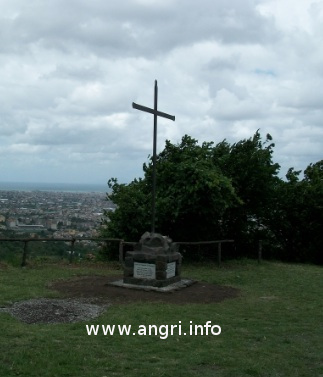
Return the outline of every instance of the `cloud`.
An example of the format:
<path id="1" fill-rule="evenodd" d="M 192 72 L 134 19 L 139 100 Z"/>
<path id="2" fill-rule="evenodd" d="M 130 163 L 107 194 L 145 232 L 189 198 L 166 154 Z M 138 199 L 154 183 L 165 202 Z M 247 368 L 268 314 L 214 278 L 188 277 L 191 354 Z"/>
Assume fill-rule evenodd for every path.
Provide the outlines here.
<path id="1" fill-rule="evenodd" d="M 46 49 L 56 49 L 65 53 L 73 53 L 77 50 L 90 50 L 96 54 L 106 56 L 112 55 L 127 56 L 149 55 L 155 56 L 161 53 L 167 53 L 174 48 L 193 44 L 199 41 L 212 40 L 218 40 L 227 43 L 236 43 L 265 42 L 275 38 L 270 19 L 264 19 L 258 11 L 253 0 L 247 0 L 243 2 L 236 0 L 229 3 L 225 0 L 203 0 L 198 6 L 194 0 L 181 0 L 176 2 L 166 1 L 163 5 L 158 1 L 145 2 L 139 1 L 125 1 L 121 4 L 113 2 L 92 1 L 90 5 L 87 1 L 67 1 L 54 0 L 45 2 L 33 0 L 27 3 L 23 1 L 8 0 L 3 2 L 3 6 L 6 10 L 3 15 L 2 40 L 8 51 L 17 52 L 20 45 L 27 47 L 36 46 Z"/>
<path id="2" fill-rule="evenodd" d="M 50 0 L 45 2 L 40 0 L 1 0 L 2 9 L 0 17 L 0 62 L 2 69 L 0 79 L 0 176 L 8 180 L 35 179 L 39 176 L 49 181 L 105 181 L 112 175 L 128 182 L 142 173 L 141 166 L 152 152 L 152 115 L 132 109 L 131 102 L 153 107 L 153 81 L 158 78 L 159 90 L 158 106 L 160 110 L 176 115 L 175 123 L 165 119 L 158 119 L 158 150 L 163 149 L 165 138 L 177 143 L 185 133 L 201 141 L 220 141 L 225 138 L 230 142 L 237 142 L 242 138 L 251 137 L 259 127 L 262 134 L 271 133 L 276 144 L 274 159 L 281 164 L 283 174 L 291 165 L 300 170 L 322 158 L 322 123 L 323 53 L 321 47 L 323 7 L 321 2 L 306 0 L 291 1 L 259 0 L 203 0 L 199 2 L 192 0 L 128 0 L 121 2 L 94 0 Z"/>

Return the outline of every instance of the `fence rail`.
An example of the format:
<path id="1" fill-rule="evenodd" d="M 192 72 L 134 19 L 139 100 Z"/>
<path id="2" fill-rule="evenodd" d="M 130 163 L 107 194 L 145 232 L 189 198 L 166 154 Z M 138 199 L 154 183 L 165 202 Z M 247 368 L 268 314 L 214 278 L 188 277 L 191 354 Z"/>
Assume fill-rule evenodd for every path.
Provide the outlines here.
<path id="1" fill-rule="evenodd" d="M 71 251 L 69 260 L 72 264 L 74 256 L 74 245 L 76 241 L 94 241 L 98 243 L 103 242 L 119 242 L 119 262 L 124 266 L 124 245 L 128 245 L 133 246 L 138 242 L 129 242 L 122 239 L 114 238 L 0 238 L 0 242 L 20 242 L 24 243 L 21 266 L 23 267 L 26 265 L 28 250 L 28 242 L 71 242 Z M 235 241 L 226 239 L 224 240 L 207 241 L 191 242 L 187 242 L 183 241 L 179 242 L 174 242 L 174 244 L 179 245 L 197 245 L 217 245 L 217 263 L 219 267 L 221 265 L 222 253 L 222 243 L 232 243 Z M 262 242 L 260 239 L 258 247 L 258 261 L 260 264 L 262 257 Z"/>
<path id="2" fill-rule="evenodd" d="M 204 245 L 210 245 L 217 244 L 217 262 L 219 267 L 221 265 L 222 251 L 222 243 L 232 243 L 235 241 L 233 240 L 225 240 L 206 241 L 188 242 L 183 241 L 177 242 L 173 242 L 173 244 L 178 245 L 197 245 L 195 246 Z M 128 242 L 122 241 L 121 243 L 120 241 L 119 254 L 119 260 L 122 265 L 124 265 L 124 252 L 123 245 L 134 245 L 138 242 Z"/>
<path id="3" fill-rule="evenodd" d="M 194 242 L 174 242 L 175 244 L 180 245 L 210 245 L 217 244 L 217 263 L 220 268 L 222 256 L 222 243 L 232 243 L 235 241 L 233 240 L 229 240 L 225 239 L 227 240 L 206 241 Z"/>
<path id="4" fill-rule="evenodd" d="M 80 238 L 0 238 L 0 242 L 21 242 L 24 244 L 23 249 L 22 260 L 21 265 L 22 267 L 26 266 L 27 257 L 28 251 L 28 243 L 31 242 L 71 242 L 71 252 L 69 258 L 70 263 L 74 262 L 73 261 L 74 255 L 74 245 L 76 241 L 94 241 L 99 243 L 102 242 L 119 242 L 120 245 L 123 241 L 122 239 L 110 238 L 89 238 L 84 237 Z"/>

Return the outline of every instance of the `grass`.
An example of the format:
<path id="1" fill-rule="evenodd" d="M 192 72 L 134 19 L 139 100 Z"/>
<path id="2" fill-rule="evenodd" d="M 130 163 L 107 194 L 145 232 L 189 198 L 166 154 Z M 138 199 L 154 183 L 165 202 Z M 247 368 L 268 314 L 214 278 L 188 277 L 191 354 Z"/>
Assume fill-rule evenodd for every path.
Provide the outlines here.
<path id="1" fill-rule="evenodd" d="M 299 376 L 323 377 L 322 267 L 265 262 L 259 265 L 251 260 L 225 262 L 221 268 L 211 265 L 189 265 L 184 268 L 183 276 L 218 284 L 232 286 L 241 289 L 241 297 L 214 304 L 191 304 L 183 305 L 136 303 L 110 307 L 106 313 L 90 323 L 39 325 L 29 325 L 21 323 L 8 314 L 0 313 L 0 376 L 60 377 L 145 376 L 208 376 L 231 377 L 260 376 L 264 377 Z M 50 281 L 79 275 L 98 274 L 108 275 L 116 272 L 110 268 L 73 267 L 53 265 L 22 269 L 10 267 L 0 270 L 0 307 L 18 300 L 39 297 L 57 297 L 57 293 L 45 288 Z M 182 325 L 182 333 L 189 332 L 189 324 L 204 324 L 208 321 L 221 326 L 223 332 L 218 336 L 180 336 L 177 332 L 163 340 L 158 336 L 106 336 L 102 334 L 87 336 L 85 324 L 111 325 L 126 324 L 136 329 L 142 324 L 151 325 L 179 324 L 180 320 Z"/>

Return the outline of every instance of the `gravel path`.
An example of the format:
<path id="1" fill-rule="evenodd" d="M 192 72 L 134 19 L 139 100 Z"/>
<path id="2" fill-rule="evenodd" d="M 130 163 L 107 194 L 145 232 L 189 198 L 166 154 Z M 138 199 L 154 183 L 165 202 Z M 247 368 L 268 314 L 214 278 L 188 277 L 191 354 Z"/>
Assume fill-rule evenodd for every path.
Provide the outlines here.
<path id="1" fill-rule="evenodd" d="M 72 323 L 90 320 L 97 317 L 105 311 L 109 306 L 109 304 L 95 303 L 94 299 L 84 299 L 80 298 L 66 299 L 58 299 L 38 298 L 14 303 L 10 308 L 0 308 L 0 312 L 6 312 L 25 323 L 31 324 L 38 323 Z"/>

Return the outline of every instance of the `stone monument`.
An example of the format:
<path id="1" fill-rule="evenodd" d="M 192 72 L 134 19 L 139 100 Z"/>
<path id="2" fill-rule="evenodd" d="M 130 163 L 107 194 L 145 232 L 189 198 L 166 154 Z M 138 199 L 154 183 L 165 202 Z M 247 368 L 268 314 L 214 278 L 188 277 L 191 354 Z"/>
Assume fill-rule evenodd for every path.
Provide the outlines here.
<path id="1" fill-rule="evenodd" d="M 128 251 L 125 256 L 123 282 L 126 284 L 131 284 L 143 286 L 164 287 L 177 282 L 181 281 L 181 272 L 182 256 L 177 250 L 178 248 L 176 244 L 172 243 L 171 239 L 156 233 L 145 232 L 142 236 L 139 242 L 134 247 L 134 251 Z"/>
<path id="2" fill-rule="evenodd" d="M 137 286 L 162 288 L 181 281 L 181 269 L 182 257 L 175 244 L 172 243 L 171 239 L 155 232 L 156 192 L 156 166 L 157 126 L 157 117 L 163 117 L 175 121 L 175 116 L 162 112 L 158 110 L 158 91 L 157 80 L 155 80 L 154 95 L 154 109 L 134 103 L 132 105 L 135 109 L 153 114 L 154 116 L 153 156 L 152 204 L 151 233 L 147 232 L 143 234 L 139 242 L 135 246 L 133 251 L 128 251 L 125 256 L 123 284 Z"/>

